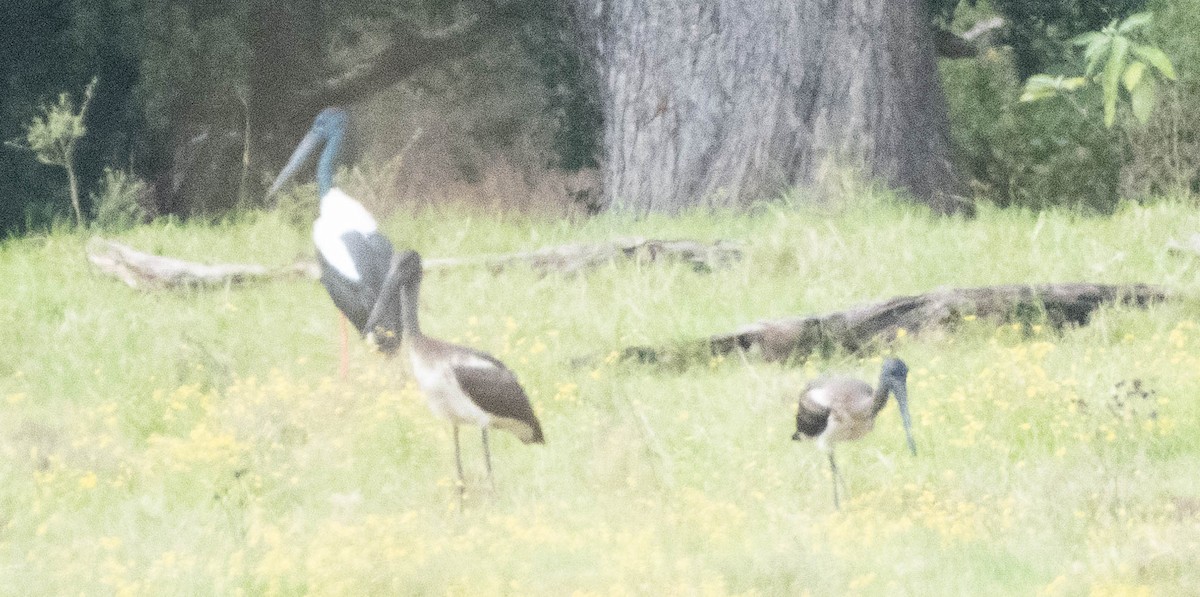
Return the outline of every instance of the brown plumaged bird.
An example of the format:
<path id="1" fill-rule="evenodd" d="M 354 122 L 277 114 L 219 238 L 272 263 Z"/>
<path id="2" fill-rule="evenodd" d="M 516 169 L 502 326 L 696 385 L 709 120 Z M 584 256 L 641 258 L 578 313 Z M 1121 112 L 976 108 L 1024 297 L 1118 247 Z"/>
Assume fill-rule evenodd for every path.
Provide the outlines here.
<path id="1" fill-rule="evenodd" d="M 493 483 L 488 433 L 490 427 L 512 432 L 525 444 L 544 444 L 543 431 L 526 394 L 515 376 L 501 361 L 481 351 L 432 338 L 423 334 L 419 324 L 418 307 L 422 270 L 421 255 L 411 250 L 395 254 L 380 302 L 388 304 L 398 298 L 401 306 L 402 343 L 407 345 L 414 376 L 434 414 L 449 421 L 453 428 L 456 466 L 459 480 L 460 499 L 465 489 L 458 429 L 460 425 L 471 425 L 480 427 L 489 483 Z M 369 322 L 367 329 L 373 329 Z"/>
<path id="2" fill-rule="evenodd" d="M 865 382 L 849 376 L 831 376 L 811 381 L 801 393 L 796 414 L 796 431 L 792 440 L 815 439 L 818 448 L 828 455 L 832 475 L 835 507 L 839 507 L 838 485 L 839 475 L 834 456 L 835 442 L 856 440 L 873 430 L 875 417 L 885 406 L 889 392 L 896 398 L 910 450 L 916 456 L 916 445 L 911 432 L 911 423 L 907 399 L 907 381 L 908 367 L 900 359 L 890 358 L 883 362 L 878 386 L 874 390 Z"/>

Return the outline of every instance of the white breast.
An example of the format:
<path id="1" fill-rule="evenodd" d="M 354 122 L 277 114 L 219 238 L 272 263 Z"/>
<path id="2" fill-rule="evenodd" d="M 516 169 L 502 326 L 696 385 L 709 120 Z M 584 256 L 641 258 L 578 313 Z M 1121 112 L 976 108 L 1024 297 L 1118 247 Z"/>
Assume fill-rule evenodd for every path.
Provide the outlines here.
<path id="1" fill-rule="evenodd" d="M 444 360 L 429 362 L 423 360 L 414 352 L 409 352 L 415 378 L 425 395 L 430 408 L 435 414 L 456 424 L 469 424 L 484 427 L 491 422 L 492 417 L 473 402 L 463 391 L 454 375 L 451 363 Z M 488 362 L 476 359 L 490 366 Z"/>
<path id="2" fill-rule="evenodd" d="M 377 227 L 376 222 L 369 212 L 358 202 L 337 188 L 333 188 L 321 198 L 320 214 L 313 227 L 313 240 L 323 259 L 343 275 L 354 282 L 360 280 L 361 276 L 341 237 L 347 232 L 355 231 L 364 234 L 376 233 Z"/>

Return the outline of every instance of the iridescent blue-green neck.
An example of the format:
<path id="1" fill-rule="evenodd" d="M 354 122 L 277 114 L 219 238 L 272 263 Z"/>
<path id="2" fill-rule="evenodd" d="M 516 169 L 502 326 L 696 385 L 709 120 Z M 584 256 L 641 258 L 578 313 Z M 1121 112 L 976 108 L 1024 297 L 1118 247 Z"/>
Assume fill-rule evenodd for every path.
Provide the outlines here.
<path id="1" fill-rule="evenodd" d="M 324 148 L 319 160 L 317 170 L 317 179 L 319 196 L 324 196 L 333 186 L 333 180 L 344 136 L 344 129 L 340 126 L 333 126 L 328 132 Z"/>

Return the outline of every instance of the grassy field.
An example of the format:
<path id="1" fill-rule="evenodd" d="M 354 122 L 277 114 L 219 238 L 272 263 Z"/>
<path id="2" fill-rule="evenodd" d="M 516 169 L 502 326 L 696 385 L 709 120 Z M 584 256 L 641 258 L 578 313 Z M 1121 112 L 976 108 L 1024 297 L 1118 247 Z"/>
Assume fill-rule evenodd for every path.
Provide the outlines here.
<path id="1" fill-rule="evenodd" d="M 527 448 L 510 435 L 493 434 L 498 490 L 486 490 L 477 433 L 463 434 L 470 491 L 464 512 L 457 509 L 450 428 L 429 414 L 401 359 L 386 360 L 354 342 L 348 380 L 337 379 L 337 313 L 317 282 L 299 279 L 217 290 L 138 292 L 93 271 L 82 256 L 87 235 L 58 233 L 0 243 L 0 595 L 123 594 L 425 594 L 1191 595 L 1200 583 L 1200 283 L 1195 259 L 1167 254 L 1165 241 L 1200 230 L 1200 210 L 1180 200 L 1126 207 L 1109 218 L 985 209 L 977 220 L 941 219 L 882 198 L 836 211 L 766 206 L 749 215 L 703 214 L 635 221 L 609 216 L 578 222 L 446 213 L 396 214 L 385 226 L 390 237 L 431 257 L 474 255 L 625 235 L 743 240 L 748 257 L 729 269 L 700 274 L 683 265 L 617 263 L 578 275 L 539 275 L 527 269 L 449 271 L 426 276 L 422 305 L 426 332 L 491 351 L 518 372 L 542 420 L 549 444 Z M 839 512 L 832 507 L 827 463 L 812 444 L 791 442 L 796 395 L 806 380 L 830 369 L 875 378 L 882 355 L 845 355 L 788 368 L 735 357 L 701 363 L 682 373 L 617 361 L 614 352 L 629 344 L 659 344 L 721 332 L 760 318 L 821 312 L 940 287 L 1066 281 L 1163 283 L 1179 298 L 1148 310 L 1106 308 L 1082 329 L 1026 331 L 979 319 L 955 332 L 904 336 L 889 352 L 907 360 L 918 457 L 908 455 L 896 408 L 888 405 L 873 434 L 838 451 L 850 495 Z M 280 214 L 249 214 L 220 225 L 154 224 L 118 236 L 141 249 L 197 260 L 286 263 L 312 254 L 307 230 Z"/>

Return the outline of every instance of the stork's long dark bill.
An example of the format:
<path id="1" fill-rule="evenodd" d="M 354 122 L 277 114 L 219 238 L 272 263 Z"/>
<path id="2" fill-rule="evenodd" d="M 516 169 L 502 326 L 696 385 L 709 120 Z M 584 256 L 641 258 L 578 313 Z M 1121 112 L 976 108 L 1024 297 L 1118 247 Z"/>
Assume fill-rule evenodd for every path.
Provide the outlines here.
<path id="1" fill-rule="evenodd" d="M 895 397 L 900 411 L 908 445 L 914 457 L 917 453 L 916 445 L 911 430 L 911 418 L 908 408 L 906 384 L 901 383 L 895 389 Z"/>
<path id="2" fill-rule="evenodd" d="M 317 129 L 312 129 L 304 137 L 294 151 L 287 164 L 279 174 L 266 194 L 272 195 L 296 173 L 309 156 L 319 148 L 324 140 L 323 136 Z"/>

